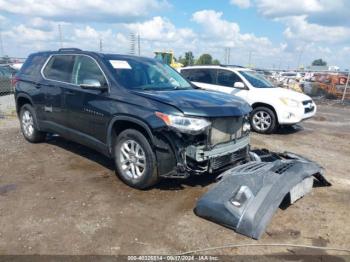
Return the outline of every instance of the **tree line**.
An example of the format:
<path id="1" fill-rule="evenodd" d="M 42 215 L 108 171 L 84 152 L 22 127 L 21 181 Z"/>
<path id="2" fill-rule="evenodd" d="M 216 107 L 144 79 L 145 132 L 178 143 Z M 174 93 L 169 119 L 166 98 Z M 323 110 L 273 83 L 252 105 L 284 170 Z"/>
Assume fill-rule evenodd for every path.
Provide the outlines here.
<path id="1" fill-rule="evenodd" d="M 187 52 L 185 52 L 185 56 L 184 57 L 180 56 L 177 60 L 177 61 L 185 66 L 198 65 L 220 65 L 220 61 L 217 59 L 213 59 L 213 57 L 209 54 L 203 54 L 197 59 L 196 59 L 191 51 Z"/>

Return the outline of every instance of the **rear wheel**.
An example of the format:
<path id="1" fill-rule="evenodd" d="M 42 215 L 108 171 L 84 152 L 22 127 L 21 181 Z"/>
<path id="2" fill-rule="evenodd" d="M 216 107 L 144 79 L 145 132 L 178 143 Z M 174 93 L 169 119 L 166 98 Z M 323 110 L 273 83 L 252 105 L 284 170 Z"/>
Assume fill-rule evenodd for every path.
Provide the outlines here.
<path id="1" fill-rule="evenodd" d="M 20 124 L 21 130 L 23 135 L 26 140 L 32 143 L 36 143 L 44 141 L 47 133 L 39 131 L 37 127 L 36 126 L 36 117 L 35 112 L 32 106 L 28 104 L 26 104 L 21 107 L 20 114 Z"/>
<path id="2" fill-rule="evenodd" d="M 158 174 L 155 155 L 148 141 L 144 135 L 138 131 L 133 129 L 127 129 L 118 135 L 117 141 L 114 148 L 116 169 L 118 176 L 129 186 L 140 189 L 144 189 L 153 186 L 158 180 Z"/>
<path id="3" fill-rule="evenodd" d="M 264 107 L 257 107 L 252 111 L 250 120 L 253 131 L 264 134 L 269 134 L 275 131 L 277 126 L 277 119 L 274 113 L 270 108 Z"/>

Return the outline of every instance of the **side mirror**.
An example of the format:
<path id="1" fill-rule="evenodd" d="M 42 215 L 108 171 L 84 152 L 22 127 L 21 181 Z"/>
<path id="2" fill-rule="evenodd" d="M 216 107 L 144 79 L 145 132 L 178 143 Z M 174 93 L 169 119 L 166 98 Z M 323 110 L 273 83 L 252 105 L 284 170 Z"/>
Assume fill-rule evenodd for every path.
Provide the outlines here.
<path id="1" fill-rule="evenodd" d="M 80 87 L 84 89 L 95 90 L 99 90 L 103 91 L 107 89 L 105 87 L 104 89 L 101 85 L 100 81 L 96 79 L 85 79 L 84 78 L 83 83 L 80 84 Z"/>
<path id="2" fill-rule="evenodd" d="M 245 84 L 242 82 L 235 82 L 233 87 L 236 88 L 241 89 L 245 89 Z"/>

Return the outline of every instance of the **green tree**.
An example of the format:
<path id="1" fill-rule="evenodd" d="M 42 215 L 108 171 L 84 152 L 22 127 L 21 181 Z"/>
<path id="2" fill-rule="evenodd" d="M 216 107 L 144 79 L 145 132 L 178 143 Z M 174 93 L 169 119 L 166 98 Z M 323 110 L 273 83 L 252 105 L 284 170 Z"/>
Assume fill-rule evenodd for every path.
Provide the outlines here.
<path id="1" fill-rule="evenodd" d="M 202 54 L 198 59 L 196 62 L 197 65 L 211 65 L 213 62 L 212 56 L 209 54 Z"/>
<path id="2" fill-rule="evenodd" d="M 214 59 L 212 62 L 213 65 L 220 65 L 221 64 L 219 60 L 218 59 Z"/>
<path id="3" fill-rule="evenodd" d="M 326 66 L 327 64 L 327 62 L 323 60 L 320 58 L 321 59 L 317 59 L 312 62 L 312 66 Z"/>

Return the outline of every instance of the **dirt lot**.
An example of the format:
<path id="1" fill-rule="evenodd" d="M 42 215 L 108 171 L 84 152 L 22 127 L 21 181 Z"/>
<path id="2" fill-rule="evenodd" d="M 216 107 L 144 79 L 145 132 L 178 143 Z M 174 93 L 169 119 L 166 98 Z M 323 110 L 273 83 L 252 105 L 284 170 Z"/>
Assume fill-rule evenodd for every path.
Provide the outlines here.
<path id="1" fill-rule="evenodd" d="M 185 181 L 165 180 L 157 187 L 147 191 L 140 191 L 129 188 L 118 179 L 113 170 L 113 164 L 110 160 L 87 148 L 64 140 L 58 137 L 51 138 L 48 142 L 36 145 L 25 142 L 19 130 L 18 120 L 14 118 L 0 119 L 0 254 L 175 254 L 189 250 L 232 243 L 238 244 L 249 243 L 289 243 L 335 247 L 350 248 L 350 107 L 322 103 L 319 107 L 319 112 L 315 118 L 305 122 L 294 128 L 282 129 L 278 134 L 267 136 L 252 134 L 252 145 L 280 151 L 287 150 L 301 154 L 320 163 L 325 167 L 327 176 L 334 185 L 329 188 L 315 187 L 313 192 L 285 210 L 278 210 L 262 239 L 258 241 L 239 235 L 230 230 L 195 216 L 193 210 L 197 198 L 203 194 L 213 180 L 210 176 L 193 178 Z M 208 252 L 214 254 L 327 254 L 323 251 L 314 251 L 305 249 L 256 247 L 252 248 L 228 249 Z"/>

